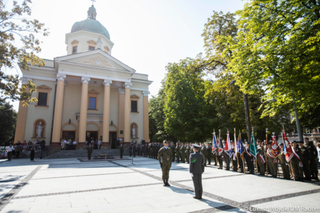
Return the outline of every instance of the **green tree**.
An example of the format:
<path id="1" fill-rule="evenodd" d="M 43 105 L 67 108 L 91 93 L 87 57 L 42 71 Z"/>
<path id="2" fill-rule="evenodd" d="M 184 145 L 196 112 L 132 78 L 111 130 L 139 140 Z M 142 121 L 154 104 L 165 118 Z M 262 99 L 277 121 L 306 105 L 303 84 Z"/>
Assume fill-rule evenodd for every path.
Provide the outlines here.
<path id="1" fill-rule="evenodd" d="M 183 142 L 203 141 L 209 137 L 211 137 L 213 122 L 212 115 L 209 115 L 207 108 L 207 101 L 204 97 L 205 91 L 205 86 L 202 71 L 197 64 L 197 60 L 188 58 L 177 63 L 169 63 L 166 68 L 168 72 L 165 79 L 164 93 L 165 95 L 164 109 L 165 119 L 164 126 L 166 131 L 171 135 Z"/>
<path id="2" fill-rule="evenodd" d="M 297 108 L 300 112 L 306 112 L 311 108 L 317 106 L 320 102 L 320 88 L 317 86 L 320 78 L 320 57 L 319 53 L 320 45 L 320 22 L 319 1 L 299 0 L 251 0 L 238 14 L 240 17 L 237 36 L 234 38 L 223 38 L 223 42 L 230 45 L 223 51 L 226 56 L 232 51 L 231 60 L 227 67 L 235 74 L 236 82 L 246 94 L 253 94 L 263 91 L 261 110 L 263 109 L 262 116 L 274 116 L 285 108 L 292 112 L 296 102 Z"/>
<path id="3" fill-rule="evenodd" d="M 47 36 L 48 32 L 46 28 L 44 28 L 44 24 L 35 19 L 31 20 L 27 18 L 31 15 L 31 0 L 25 0 L 20 4 L 15 1 L 7 1 L 12 2 L 12 6 L 7 4 L 2 0 L 0 0 L 0 79 L 0 91 L 4 100 L 8 98 L 14 100 L 20 100 L 24 101 L 24 105 L 28 105 L 29 102 L 36 101 L 36 98 L 31 98 L 31 93 L 36 91 L 36 86 L 30 80 L 19 88 L 19 78 L 20 77 L 6 74 L 9 68 L 14 68 L 14 65 L 18 63 L 21 69 L 29 70 L 29 65 L 35 65 L 42 66 L 45 64 L 43 60 L 36 55 L 41 51 L 40 42 L 34 35 L 34 33 L 42 33 L 43 36 Z M 27 89 L 28 93 L 24 93 Z M 19 38 L 21 42 L 18 42 Z"/>
<path id="4" fill-rule="evenodd" d="M 8 103 L 5 103 L 0 101 L 0 127 L 1 131 L 0 138 L 1 145 L 9 145 L 9 143 L 13 143 L 14 136 L 15 132 L 15 128 L 17 116 L 17 113 L 13 110 L 13 106 Z"/>

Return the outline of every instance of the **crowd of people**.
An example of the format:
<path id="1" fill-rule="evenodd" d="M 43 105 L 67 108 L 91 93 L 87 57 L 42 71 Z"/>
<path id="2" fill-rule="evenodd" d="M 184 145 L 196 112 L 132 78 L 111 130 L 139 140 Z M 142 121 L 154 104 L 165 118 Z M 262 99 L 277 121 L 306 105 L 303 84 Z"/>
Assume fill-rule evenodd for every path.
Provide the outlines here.
<path id="1" fill-rule="evenodd" d="M 250 152 L 250 143 L 245 141 L 243 142 L 244 150 L 242 154 L 234 152 L 235 148 L 235 144 L 231 140 L 231 152 L 227 152 L 222 148 L 212 149 L 211 143 L 194 143 L 200 146 L 199 152 L 203 155 L 205 164 L 204 166 L 211 165 L 211 161 L 220 169 L 231 170 L 237 172 L 252 174 L 256 173 L 262 176 L 268 175 L 274 177 L 282 177 L 286 179 L 292 179 L 298 181 L 311 181 L 312 179 L 319 182 L 318 175 L 318 167 L 320 164 L 320 143 L 316 143 L 316 147 L 308 138 L 304 138 L 304 142 L 300 141 L 292 141 L 291 143 L 293 154 L 288 162 L 283 148 L 284 144 L 282 143 L 279 144 L 279 152 L 276 158 L 270 154 L 272 147 L 272 142 L 257 140 L 257 155 L 253 156 Z M 154 142 L 146 144 L 132 142 L 129 147 L 130 156 L 139 156 L 153 158 L 157 159 L 159 150 L 163 147 L 163 143 Z M 187 143 L 177 142 L 175 145 L 172 141 L 168 146 L 173 156 L 172 161 L 176 161 L 178 163 L 189 163 L 190 154 L 193 153 L 192 143 Z M 225 142 L 221 143 L 225 146 Z"/>
<path id="2" fill-rule="evenodd" d="M 30 160 L 33 161 L 34 161 L 34 157 L 36 149 L 37 150 L 43 150 L 45 146 L 45 141 L 43 140 L 39 141 L 39 140 L 30 141 L 26 142 L 26 139 L 22 144 L 19 140 L 16 144 L 7 146 L 3 146 L 1 149 L 1 158 L 3 159 L 7 158 L 10 162 L 11 160 L 11 159 L 15 158 L 17 159 L 22 157 L 26 157 L 30 156 Z"/>

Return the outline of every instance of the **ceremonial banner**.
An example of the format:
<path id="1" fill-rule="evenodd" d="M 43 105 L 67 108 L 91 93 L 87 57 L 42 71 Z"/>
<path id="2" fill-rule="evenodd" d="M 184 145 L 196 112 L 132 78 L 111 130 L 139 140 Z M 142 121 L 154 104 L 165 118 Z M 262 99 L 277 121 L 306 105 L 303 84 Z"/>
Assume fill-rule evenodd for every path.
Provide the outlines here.
<path id="1" fill-rule="evenodd" d="M 228 132 L 227 136 L 226 143 L 224 150 L 230 157 L 232 157 L 233 151 L 231 148 L 230 137 Z"/>
<path id="2" fill-rule="evenodd" d="M 250 154 L 252 154 L 255 158 L 257 154 L 257 146 L 254 138 L 254 134 L 252 132 L 252 134 L 249 150 Z"/>
<path id="3" fill-rule="evenodd" d="M 276 137 L 274 134 L 272 137 L 272 149 L 271 153 L 274 159 L 275 158 L 279 155 L 279 153 L 280 150 L 276 139 Z"/>
<path id="4" fill-rule="evenodd" d="M 245 149 L 242 143 L 241 138 L 241 134 L 239 133 L 238 143 L 237 150 L 240 154 L 240 155 L 243 154 L 243 153 Z"/>
<path id="5" fill-rule="evenodd" d="M 234 149 L 234 154 L 233 159 L 236 160 L 236 156 L 238 151 L 237 144 L 236 133 L 236 129 L 234 129 L 234 144 L 235 142 Z"/>
<path id="6" fill-rule="evenodd" d="M 216 140 L 215 131 L 213 134 L 213 139 L 212 148 L 212 152 L 216 150 L 217 148 L 218 150 L 218 145 Z"/>
<path id="7" fill-rule="evenodd" d="M 221 133 L 219 129 L 219 140 L 218 151 L 220 156 L 224 150 L 223 147 L 222 139 L 221 138 Z"/>
<path id="8" fill-rule="evenodd" d="M 286 159 L 287 162 L 291 162 L 290 161 L 294 155 L 292 149 L 292 148 L 288 139 L 286 135 L 284 129 L 283 131 L 283 135 L 284 151 Z"/>

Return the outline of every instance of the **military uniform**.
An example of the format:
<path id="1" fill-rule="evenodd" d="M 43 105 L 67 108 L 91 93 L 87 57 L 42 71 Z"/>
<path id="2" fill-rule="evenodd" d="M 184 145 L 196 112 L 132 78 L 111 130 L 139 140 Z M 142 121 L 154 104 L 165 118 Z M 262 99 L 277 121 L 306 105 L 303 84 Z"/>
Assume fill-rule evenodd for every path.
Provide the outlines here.
<path id="1" fill-rule="evenodd" d="M 200 151 L 203 156 L 204 160 L 204 166 L 206 166 L 206 155 L 207 153 L 206 148 L 204 145 L 202 146 Z"/>
<path id="2" fill-rule="evenodd" d="M 181 162 L 180 161 L 180 147 L 178 143 L 176 146 L 176 153 L 177 163 Z"/>
<path id="3" fill-rule="evenodd" d="M 216 153 L 218 162 L 219 164 L 219 168 L 217 169 L 223 169 L 223 160 L 222 159 L 224 154 L 222 153 L 224 152 L 222 149 L 221 153 L 219 153 L 219 149 L 220 148 L 216 149 Z"/>
<path id="4" fill-rule="evenodd" d="M 260 145 L 258 145 L 257 148 L 258 153 L 257 156 L 257 163 L 259 167 L 259 174 L 262 176 L 266 175 L 265 174 L 265 160 L 264 156 L 265 152 L 264 151 L 264 147 Z"/>
<path id="5" fill-rule="evenodd" d="M 226 165 L 226 170 L 230 170 L 230 156 L 225 152 L 223 152 L 223 157 L 225 161 Z"/>
<path id="6" fill-rule="evenodd" d="M 275 162 L 274 162 L 276 159 L 272 157 L 271 153 L 272 149 L 270 148 L 267 149 L 267 155 L 266 153 L 267 159 L 266 161 L 268 165 L 268 173 L 272 175 L 272 177 L 277 177 L 277 164 L 278 166 L 277 162 L 275 166 Z"/>
<path id="7" fill-rule="evenodd" d="M 290 162 L 292 170 L 292 173 L 294 177 L 294 180 L 302 181 L 303 179 L 303 174 L 302 174 L 300 169 L 298 168 L 300 167 L 303 160 L 303 156 L 300 148 L 298 146 L 295 148 L 292 147 L 292 148 L 295 153 L 291 159 Z"/>
<path id="8" fill-rule="evenodd" d="M 175 158 L 175 148 L 174 144 L 171 144 L 170 146 L 170 150 L 172 154 L 172 162 L 174 162 Z"/>
<path id="9" fill-rule="evenodd" d="M 213 150 L 215 151 L 212 151 L 214 163 L 214 166 L 217 166 L 217 149 Z"/>
<path id="10" fill-rule="evenodd" d="M 186 152 L 185 158 L 187 163 L 189 164 L 189 160 L 190 152 L 191 147 L 188 145 L 187 144 L 186 149 L 185 154 Z"/>
<path id="11" fill-rule="evenodd" d="M 120 157 L 122 160 L 124 149 L 124 148 L 122 144 L 119 146 L 120 153 Z"/>
<path id="12" fill-rule="evenodd" d="M 309 146 L 301 144 L 304 142 L 300 142 L 300 148 L 302 153 L 303 159 L 302 164 L 303 162 L 303 168 L 300 167 L 300 169 L 302 169 L 305 176 L 305 179 L 310 181 L 311 179 L 311 170 L 309 162 L 310 160 L 310 153 L 308 149 L 308 147 Z"/>
<path id="13" fill-rule="evenodd" d="M 237 161 L 236 157 L 233 156 L 236 156 L 235 150 L 235 146 L 233 145 L 231 145 L 231 148 L 233 152 L 233 155 L 231 157 L 232 159 L 233 171 L 237 171 L 238 169 Z"/>
<path id="14" fill-rule="evenodd" d="M 198 152 L 196 152 L 191 154 L 190 153 L 189 167 L 189 171 L 192 175 L 192 178 L 194 186 L 195 196 L 194 198 L 198 199 L 202 199 L 202 195 L 203 191 L 202 186 L 202 174 L 204 171 L 204 165 L 205 163 L 204 158 L 202 154 Z M 197 145 L 195 147 L 199 148 L 201 147 Z"/>
<path id="15" fill-rule="evenodd" d="M 318 153 L 316 148 L 313 144 L 312 142 L 309 142 L 308 148 L 310 155 L 310 169 L 312 178 L 317 180 L 318 181 L 319 181 L 318 176 L 318 170 L 317 165 Z M 309 147 L 310 145 L 310 149 Z"/>
<path id="16" fill-rule="evenodd" d="M 181 159 L 182 163 L 185 163 L 185 155 L 186 153 L 185 152 L 186 150 L 184 145 L 181 145 L 180 150 Z"/>
<path id="17" fill-rule="evenodd" d="M 92 145 L 91 144 L 90 142 L 87 148 L 88 160 L 91 160 L 91 156 L 93 149 Z"/>
<path id="18" fill-rule="evenodd" d="M 254 174 L 254 166 L 253 162 L 254 160 L 254 156 L 249 152 L 249 148 L 245 148 L 244 157 L 246 160 L 247 165 L 249 173 L 252 174 Z"/>
<path id="19" fill-rule="evenodd" d="M 164 186 L 170 186 L 168 182 L 169 177 L 169 173 L 172 161 L 172 153 L 168 147 L 163 147 L 159 150 L 158 155 L 158 159 L 161 166 L 162 172 L 162 177 L 164 184 Z"/>
<path id="20" fill-rule="evenodd" d="M 209 144 L 206 148 L 206 152 L 207 150 L 206 154 L 206 158 L 208 162 L 208 165 L 211 165 L 211 156 L 212 148 Z"/>
<path id="21" fill-rule="evenodd" d="M 282 170 L 284 178 L 285 179 L 291 180 L 290 179 L 290 174 L 288 164 L 287 164 L 284 152 L 282 148 L 280 148 L 280 152 L 278 156 Z"/>

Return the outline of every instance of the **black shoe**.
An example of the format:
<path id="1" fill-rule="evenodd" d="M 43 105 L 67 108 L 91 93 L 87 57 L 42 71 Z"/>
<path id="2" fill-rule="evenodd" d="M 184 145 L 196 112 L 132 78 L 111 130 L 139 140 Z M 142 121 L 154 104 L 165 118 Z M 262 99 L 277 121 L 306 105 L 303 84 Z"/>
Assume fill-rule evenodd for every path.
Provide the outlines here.
<path id="1" fill-rule="evenodd" d="M 166 183 L 166 182 L 167 181 L 163 180 L 164 185 L 162 186 L 167 186 Z"/>
<path id="2" fill-rule="evenodd" d="M 169 186 L 170 188 L 170 183 L 169 185 L 168 180 L 166 180 L 166 186 Z"/>
<path id="3" fill-rule="evenodd" d="M 194 196 L 193 198 L 195 199 L 199 199 L 199 200 L 203 198 Z"/>

